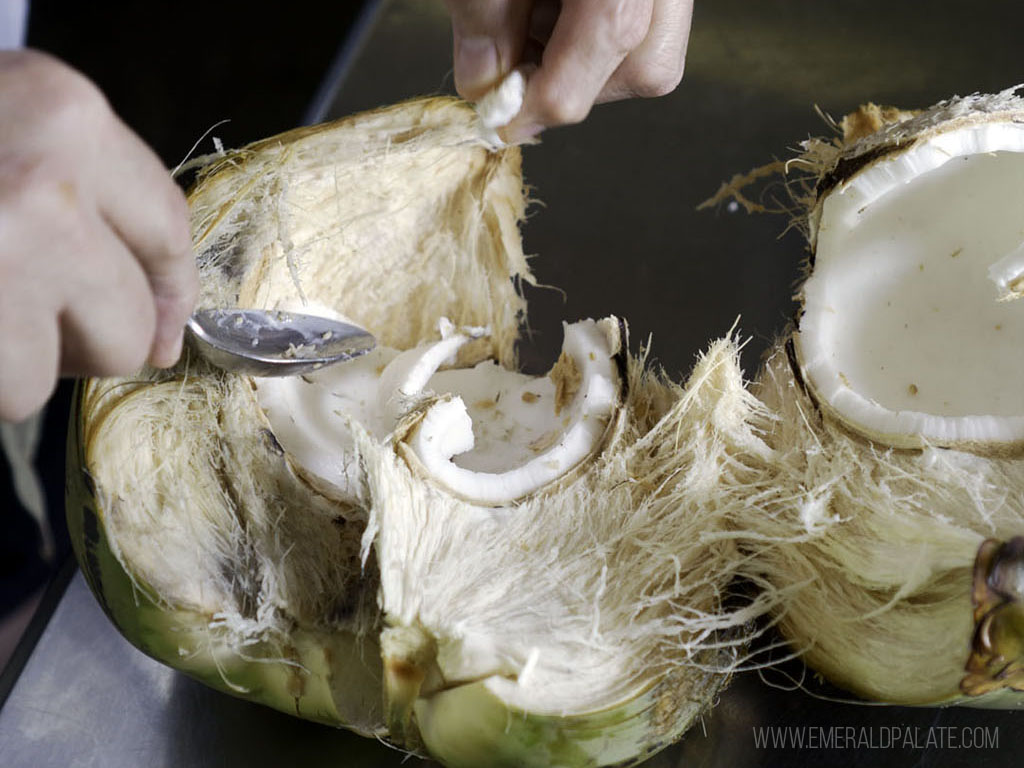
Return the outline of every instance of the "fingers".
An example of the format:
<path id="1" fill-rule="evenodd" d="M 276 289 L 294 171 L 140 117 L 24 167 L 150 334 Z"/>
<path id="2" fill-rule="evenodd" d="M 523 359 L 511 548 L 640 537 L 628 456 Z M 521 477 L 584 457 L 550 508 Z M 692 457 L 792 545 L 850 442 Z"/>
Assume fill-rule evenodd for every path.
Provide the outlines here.
<path id="1" fill-rule="evenodd" d="M 171 366 L 179 355 L 184 324 L 196 298 L 198 278 L 190 246 L 187 204 L 156 156 L 114 114 L 98 90 L 83 77 L 49 56 L 24 51 L 0 56 L 0 174 L 0 337 L 0 419 L 25 418 L 47 398 L 59 374 L 128 375 L 148 360 L 154 365 Z"/>
<path id="2" fill-rule="evenodd" d="M 96 211 L 80 205 L 74 184 L 65 178 L 64 165 L 46 161 L 18 162 L 7 156 L 0 164 L 0 270 L 0 325 L 5 343 L 0 346 L 0 419 L 22 420 L 42 405 L 52 390 L 59 375 L 126 375 L 141 367 L 151 347 L 156 311 L 145 273 L 130 251 Z"/>
<path id="3" fill-rule="evenodd" d="M 646 37 L 625 59 L 602 89 L 595 103 L 602 103 L 636 97 L 649 98 L 666 95 L 674 90 L 682 79 L 692 14 L 693 0 L 657 0 L 653 6 L 650 24 Z"/>
<path id="4" fill-rule="evenodd" d="M 198 275 L 191 247 L 187 204 L 184 196 L 157 158 L 125 125 L 115 118 L 111 130 L 110 142 L 114 150 L 109 157 L 107 171 L 101 175 L 97 193 L 100 210 L 110 226 L 121 238 L 145 272 L 157 311 L 157 321 L 149 358 L 151 364 L 162 368 L 173 365 L 180 355 L 184 325 L 194 305 L 198 290 Z"/>
<path id="5" fill-rule="evenodd" d="M 652 0 L 565 0 L 544 51 L 540 66 L 527 83 L 523 106 L 519 114 L 504 131 L 507 140 L 514 142 L 527 139 L 549 126 L 577 123 L 585 119 L 602 89 L 630 52 L 642 42 L 649 28 L 652 12 Z"/>
<path id="6" fill-rule="evenodd" d="M 157 322 L 157 308 L 145 271 L 119 236 L 99 216 L 83 223 L 83 249 L 63 282 L 66 292 L 59 316 L 60 348 L 60 374 L 67 376 L 89 375 L 102 376 L 126 375 L 139 370 L 149 357 Z"/>
<path id="7" fill-rule="evenodd" d="M 29 417 L 43 405 L 53 392 L 59 375 L 59 336 L 56 318 L 52 313 L 22 311 L 22 306 L 7 300 L 7 296 L 0 296 L 0 326 L 5 336 L 5 343 L 0 346 L 0 420 L 19 422 Z"/>
<path id="8" fill-rule="evenodd" d="M 477 100 L 494 86 L 521 61 L 527 35 L 531 4 L 525 0 L 446 0 L 452 20 L 454 44 L 454 69 L 456 89 L 467 100 Z"/>
<path id="9" fill-rule="evenodd" d="M 456 88 L 464 98 L 478 100 L 519 64 L 533 64 L 520 113 L 500 132 L 508 143 L 520 143 L 548 127 L 582 122 L 594 104 L 626 98 L 661 96 L 675 89 L 682 77 L 692 12 L 692 0 L 485 0 L 446 0 L 454 23 Z"/>
<path id="10" fill-rule="evenodd" d="M 171 366 L 179 356 L 185 321 L 194 303 L 198 288 L 198 276 L 191 248 L 187 205 L 183 194 L 172 180 L 156 155 L 116 117 L 98 88 L 81 75 L 50 56 L 31 51 L 5 54 L 0 62 L 0 99 L 19 111 L 22 121 L 10 121 L 0 129 L 0 135 L 15 152 L 48 160 L 61 167 L 75 197 L 62 216 L 79 209 L 86 215 L 98 210 L 146 273 L 158 311 L 158 320 L 148 360 L 155 366 Z"/>

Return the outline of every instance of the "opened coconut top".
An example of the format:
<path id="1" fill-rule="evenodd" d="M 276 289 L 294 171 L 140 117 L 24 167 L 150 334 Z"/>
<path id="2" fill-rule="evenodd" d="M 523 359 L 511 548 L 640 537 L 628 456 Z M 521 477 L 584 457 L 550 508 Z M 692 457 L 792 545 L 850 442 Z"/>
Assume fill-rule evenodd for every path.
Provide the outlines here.
<path id="1" fill-rule="evenodd" d="M 993 96 L 977 96 L 946 102 L 916 116 L 895 112 L 896 121 L 842 149 L 832 149 L 833 161 L 819 181 L 819 196 L 809 218 L 814 267 L 801 289 L 802 311 L 794 341 L 802 377 L 824 409 L 851 429 L 871 439 L 898 447 L 953 446 L 984 452 L 1016 450 L 1024 441 L 1024 396 L 1015 383 L 1024 372 L 1024 359 L 1018 354 L 1024 339 L 1024 311 L 1016 301 L 1024 276 L 1024 116 L 1021 100 L 1009 92 Z M 821 143 L 808 154 L 823 155 Z"/>

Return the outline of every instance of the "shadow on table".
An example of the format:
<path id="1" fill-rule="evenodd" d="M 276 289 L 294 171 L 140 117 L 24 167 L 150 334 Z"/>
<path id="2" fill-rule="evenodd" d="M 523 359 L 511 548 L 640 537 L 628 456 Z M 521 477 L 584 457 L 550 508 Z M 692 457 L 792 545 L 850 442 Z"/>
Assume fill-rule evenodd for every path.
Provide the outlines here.
<path id="1" fill-rule="evenodd" d="M 844 694 L 809 680 L 805 681 L 811 693 L 768 686 L 755 672 L 739 676 L 719 699 L 713 711 L 696 722 L 684 738 L 643 764 L 649 768 L 696 768 L 850 766 L 891 767 L 917 765 L 947 768 L 1017 765 L 1013 757 L 1024 740 L 1019 730 L 1024 721 L 1019 713 L 980 710 L 885 707 L 822 700 L 819 696 Z M 356 768 L 433 765 L 347 731 L 314 724 L 212 690 L 182 675 L 176 675 L 168 705 L 169 732 L 163 764 L 171 766 L 233 766 L 326 765 Z M 800 666 L 794 663 L 767 674 L 778 686 L 801 674 Z M 980 735 L 996 741 L 983 749 L 966 744 L 964 739 Z M 803 747 L 793 745 L 795 739 L 803 739 Z"/>
<path id="2" fill-rule="evenodd" d="M 252 768 L 263 766 L 344 766 L 348 768 L 380 768 L 403 765 L 409 768 L 426 767 L 437 764 L 410 757 L 383 744 L 342 729 L 337 729 L 302 720 L 260 705 L 234 698 L 209 688 L 183 675 L 177 675 L 168 702 L 168 736 L 163 764 L 169 766 L 245 766 Z"/>

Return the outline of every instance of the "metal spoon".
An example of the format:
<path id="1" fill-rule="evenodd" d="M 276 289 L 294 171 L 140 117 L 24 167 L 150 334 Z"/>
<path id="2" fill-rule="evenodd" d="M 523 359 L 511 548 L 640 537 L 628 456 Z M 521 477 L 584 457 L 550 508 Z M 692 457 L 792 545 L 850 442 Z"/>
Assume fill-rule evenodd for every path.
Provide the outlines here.
<path id="1" fill-rule="evenodd" d="M 286 376 L 297 375 L 360 356 L 373 348 L 376 342 L 373 336 L 360 327 L 328 318 L 277 310 L 231 309 L 209 309 L 195 312 L 188 320 L 187 326 L 195 346 L 204 357 L 215 365 L 230 372 L 255 376 Z"/>

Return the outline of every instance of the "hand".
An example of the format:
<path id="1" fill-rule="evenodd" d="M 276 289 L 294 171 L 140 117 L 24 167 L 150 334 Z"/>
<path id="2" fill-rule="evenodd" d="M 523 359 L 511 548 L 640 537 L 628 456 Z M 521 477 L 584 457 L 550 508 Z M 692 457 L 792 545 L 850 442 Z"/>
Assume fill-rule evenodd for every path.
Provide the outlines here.
<path id="1" fill-rule="evenodd" d="M 191 248 L 187 206 L 183 195 L 153 152 L 116 117 L 97 88 L 84 77 L 47 55 L 30 51 L 0 51 L 0 257 L 0 420 L 23 420 L 46 401 L 60 375 L 125 375 L 139 369 L 145 361 L 162 368 L 174 364 L 180 353 L 184 323 L 194 304 L 199 281 Z"/>
<path id="2" fill-rule="evenodd" d="M 582 122 L 594 104 L 634 97 L 656 97 L 673 91 L 682 78 L 693 0 L 471 0 L 447 0 L 453 26 L 455 51 L 454 60 L 456 89 L 465 99 L 477 100 L 520 63 L 538 63 L 528 79 L 523 108 L 502 133 L 512 144 L 534 136 L 547 127 Z"/>

